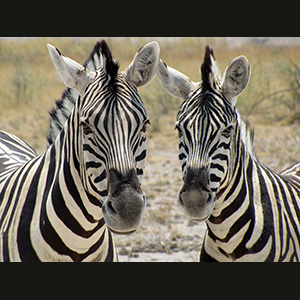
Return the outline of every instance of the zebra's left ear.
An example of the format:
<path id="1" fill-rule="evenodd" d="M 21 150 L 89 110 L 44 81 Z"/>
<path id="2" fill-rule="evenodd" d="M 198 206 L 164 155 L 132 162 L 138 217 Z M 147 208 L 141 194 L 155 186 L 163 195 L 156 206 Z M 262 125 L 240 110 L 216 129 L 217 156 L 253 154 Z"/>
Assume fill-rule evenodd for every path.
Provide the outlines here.
<path id="1" fill-rule="evenodd" d="M 226 69 L 224 74 L 222 86 L 222 90 L 224 95 L 227 99 L 231 101 L 232 105 L 235 106 L 237 100 L 237 96 L 241 94 L 247 86 L 250 78 L 250 67 L 247 58 L 244 56 L 239 56 L 231 61 L 231 62 Z"/>
<path id="2" fill-rule="evenodd" d="M 88 84 L 95 78 L 96 74 L 95 72 L 90 71 L 78 63 L 71 59 L 62 55 L 58 49 L 51 45 L 47 44 L 48 49 L 52 60 L 60 76 L 66 85 L 68 87 L 73 88 L 78 91 L 82 96 Z"/>
<path id="3" fill-rule="evenodd" d="M 156 73 L 158 65 L 160 54 L 160 48 L 157 42 L 151 42 L 142 47 L 135 56 L 132 62 L 124 72 L 126 75 L 128 80 L 137 87 L 139 87 L 148 84 L 153 78 Z"/>

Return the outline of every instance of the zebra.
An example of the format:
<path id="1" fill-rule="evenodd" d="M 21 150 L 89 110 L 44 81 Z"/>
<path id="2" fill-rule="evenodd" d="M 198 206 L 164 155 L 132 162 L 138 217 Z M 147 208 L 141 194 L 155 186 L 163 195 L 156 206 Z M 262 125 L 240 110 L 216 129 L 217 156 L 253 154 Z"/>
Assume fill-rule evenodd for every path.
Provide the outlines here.
<path id="1" fill-rule="evenodd" d="M 0 156 L 4 148 L 8 148 L 6 162 L 4 175 L 0 174 L 0 261 L 117 261 L 112 232 L 127 234 L 136 231 L 143 221 L 145 206 L 145 195 L 141 188 L 141 183 L 146 153 L 146 130 L 149 118 L 141 98 L 138 93 L 138 88 L 149 83 L 156 73 L 160 52 L 159 45 L 155 42 L 149 43 L 139 50 L 126 70 L 119 73 L 119 64 L 113 57 L 107 44 L 104 40 L 96 44 L 89 58 L 98 59 L 99 69 L 92 71 L 64 55 L 53 46 L 48 44 L 48 49 L 54 65 L 67 87 L 74 89 L 79 93 L 70 116 L 55 140 L 42 155 L 38 155 L 26 144 L 16 137 L 0 132 Z M 15 156 L 8 155 L 14 151 L 21 156 L 19 164 L 12 161 Z M 6 143 L 11 140 L 11 145 Z"/>
<path id="2" fill-rule="evenodd" d="M 193 221 L 206 221 L 207 228 L 200 254 L 200 261 L 300 261 L 300 163 L 296 164 L 280 174 L 275 173 L 258 161 L 253 144 L 254 134 L 242 119 L 236 107 L 237 98 L 246 88 L 250 78 L 250 67 L 246 56 L 240 56 L 233 59 L 227 67 L 222 78 L 214 56 L 214 51 L 206 45 L 204 58 L 200 71 L 202 80 L 198 82 L 192 81 L 185 75 L 160 61 L 158 68 L 158 75 L 163 85 L 170 94 L 184 100 L 179 109 L 175 126 L 179 135 L 179 159 L 181 164 L 183 177 L 183 185 L 179 193 L 178 200 L 179 204 Z"/>

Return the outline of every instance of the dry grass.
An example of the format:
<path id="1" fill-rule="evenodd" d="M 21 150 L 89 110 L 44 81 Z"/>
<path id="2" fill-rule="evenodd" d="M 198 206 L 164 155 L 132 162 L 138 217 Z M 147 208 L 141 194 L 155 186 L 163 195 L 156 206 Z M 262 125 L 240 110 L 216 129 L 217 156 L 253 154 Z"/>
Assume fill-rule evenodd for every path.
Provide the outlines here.
<path id="1" fill-rule="evenodd" d="M 62 53 L 73 58 L 79 62 L 83 63 L 89 54 L 97 38 L 38 38 L 34 39 L 0 40 L 0 128 L 18 135 L 40 151 L 44 150 L 45 142 L 44 137 L 48 130 L 48 112 L 54 104 L 54 100 L 59 98 L 64 89 L 64 85 L 59 78 L 48 54 L 46 44 L 51 43 L 60 49 Z M 243 116 L 248 117 L 248 113 L 255 117 L 255 122 L 271 124 L 283 120 L 287 122 L 295 121 L 297 116 L 286 120 L 297 106 L 295 100 L 290 107 L 283 102 L 295 96 L 287 93 L 285 98 L 264 97 L 275 91 L 289 88 L 291 75 L 286 71 L 294 67 L 289 62 L 296 63 L 300 61 L 300 53 L 299 48 L 265 48 L 258 45 L 249 44 L 242 49 L 230 49 L 223 38 L 206 38 L 206 40 L 194 38 L 186 38 L 178 41 L 160 43 L 161 49 L 161 58 L 169 65 L 178 69 L 195 81 L 200 81 L 199 70 L 203 56 L 205 43 L 209 43 L 214 48 L 219 67 L 223 71 L 232 58 L 242 54 L 246 55 L 251 65 L 252 77 L 247 89 L 238 101 L 238 106 Z M 140 92 L 151 117 L 152 124 L 151 131 L 156 132 L 163 131 L 162 115 L 171 115 L 175 117 L 181 101 L 168 95 L 162 87 L 157 76 L 148 87 L 141 88 Z M 146 39 L 117 39 L 107 38 L 114 56 L 118 59 L 122 70 L 126 68 L 139 48 L 146 43 Z"/>
<path id="2" fill-rule="evenodd" d="M 242 116 L 248 120 L 250 124 L 287 125 L 300 121 L 300 83 L 300 72 L 298 66 L 300 62 L 300 47 L 268 48 L 255 44 L 249 44 L 240 49 L 231 49 L 223 38 L 185 38 L 180 40 L 160 42 L 161 52 L 161 58 L 169 65 L 181 71 L 195 81 L 200 81 L 199 70 L 204 53 L 204 46 L 208 43 L 213 47 L 218 64 L 222 72 L 233 58 L 242 54 L 247 57 L 251 66 L 251 80 L 245 92 L 240 96 L 237 104 Z M 82 63 L 85 61 L 98 38 L 37 38 L 27 39 L 0 40 L 0 128 L 19 136 L 40 152 L 45 149 L 46 141 L 45 136 L 48 131 L 48 111 L 54 106 L 54 100 L 59 98 L 65 87 L 63 83 L 59 78 L 49 56 L 46 44 L 50 43 L 59 48 L 62 53 Z M 149 85 L 139 90 L 150 116 L 152 125 L 149 132 L 153 137 L 165 141 L 166 134 L 177 143 L 175 131 L 168 132 L 165 122 L 169 122 L 171 130 L 175 121 L 176 114 L 182 101 L 171 96 L 163 89 L 157 75 Z M 114 55 L 120 63 L 120 69 L 124 70 L 131 61 L 137 50 L 149 40 L 142 38 L 128 38 L 118 39 L 106 38 Z M 287 92 L 275 94 L 283 90 Z"/>

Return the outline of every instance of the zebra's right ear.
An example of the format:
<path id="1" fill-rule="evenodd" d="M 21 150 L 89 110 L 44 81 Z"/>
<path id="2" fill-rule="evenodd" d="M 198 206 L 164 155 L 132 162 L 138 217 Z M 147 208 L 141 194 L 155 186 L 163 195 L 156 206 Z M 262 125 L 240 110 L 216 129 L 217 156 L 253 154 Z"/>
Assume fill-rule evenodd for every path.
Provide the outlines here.
<path id="1" fill-rule="evenodd" d="M 128 80 L 137 87 L 139 87 L 148 84 L 153 78 L 156 73 L 160 54 L 160 48 L 157 42 L 150 42 L 140 49 L 134 58 L 132 62 L 124 72 L 126 75 Z"/>
<path id="2" fill-rule="evenodd" d="M 73 88 L 78 91 L 82 96 L 88 84 L 95 78 L 96 74 L 95 72 L 90 71 L 78 63 L 71 59 L 62 55 L 58 49 L 48 43 L 47 46 L 53 63 L 62 79 L 67 87 Z"/>
<path id="3" fill-rule="evenodd" d="M 160 60 L 157 72 L 160 79 L 163 85 L 168 92 L 170 94 L 175 97 L 181 98 L 185 100 L 188 95 L 195 84 L 194 82 L 193 82 L 186 76 L 180 72 L 172 68 L 167 66 L 165 63 Z"/>
<path id="4" fill-rule="evenodd" d="M 231 61 L 231 62 L 226 69 L 223 78 L 222 89 L 223 93 L 231 102 L 234 107 L 237 100 L 237 96 L 243 92 L 247 86 L 250 78 L 250 67 L 247 58 L 244 56 L 239 56 Z"/>

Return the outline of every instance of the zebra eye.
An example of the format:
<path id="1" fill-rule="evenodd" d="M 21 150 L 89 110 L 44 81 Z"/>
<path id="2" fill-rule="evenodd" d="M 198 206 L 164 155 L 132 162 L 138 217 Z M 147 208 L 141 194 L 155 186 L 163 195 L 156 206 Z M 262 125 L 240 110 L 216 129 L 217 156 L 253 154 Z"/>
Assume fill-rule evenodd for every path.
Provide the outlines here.
<path id="1" fill-rule="evenodd" d="M 143 126 L 141 130 L 142 132 L 146 132 L 147 127 L 148 123 L 150 126 L 151 124 L 149 120 L 148 118 L 143 124 Z"/>
<path id="2" fill-rule="evenodd" d="M 231 136 L 233 128 L 233 125 L 230 125 L 228 126 L 223 130 L 221 134 L 226 138 L 229 138 Z"/>
<path id="3" fill-rule="evenodd" d="M 83 129 L 84 134 L 87 135 L 93 133 L 93 131 L 89 124 L 87 122 L 83 121 L 81 121 L 81 125 Z"/>

